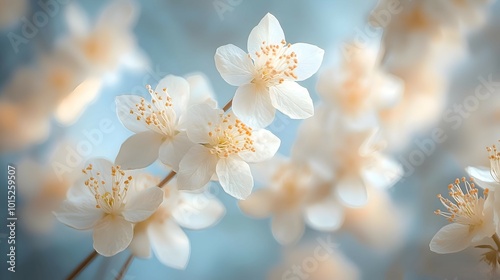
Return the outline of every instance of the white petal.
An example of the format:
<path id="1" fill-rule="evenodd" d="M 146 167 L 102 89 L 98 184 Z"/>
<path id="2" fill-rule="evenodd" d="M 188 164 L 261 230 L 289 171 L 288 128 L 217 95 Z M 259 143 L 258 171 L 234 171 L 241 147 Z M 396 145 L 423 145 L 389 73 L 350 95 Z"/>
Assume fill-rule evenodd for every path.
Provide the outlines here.
<path id="1" fill-rule="evenodd" d="M 74 36 L 82 36 L 88 33 L 90 25 L 89 20 L 83 9 L 78 5 L 74 3 L 69 3 L 64 12 L 65 14 L 66 23 L 70 33 Z"/>
<path id="2" fill-rule="evenodd" d="M 275 109 L 273 106 L 267 89 L 263 87 L 259 87 L 252 83 L 238 87 L 232 102 L 232 109 L 235 115 L 248 125 L 255 128 L 260 128 L 265 127 L 272 123 L 275 115 Z"/>
<path id="3" fill-rule="evenodd" d="M 133 225 L 120 216 L 107 215 L 107 216 L 100 220 L 94 228 L 93 236 L 94 242 L 94 249 L 100 254 L 107 257 L 112 256 L 126 249 L 132 241 L 133 235 Z"/>
<path id="4" fill-rule="evenodd" d="M 138 192 L 126 203 L 125 208 L 122 214 L 126 220 L 135 223 L 140 222 L 146 219 L 152 215 L 158 208 L 162 202 L 164 193 L 161 188 L 155 187 L 150 187 L 146 189 Z"/>
<path id="5" fill-rule="evenodd" d="M 254 27 L 249 35 L 247 46 L 248 51 L 253 57 L 255 54 L 255 52 L 259 52 L 263 42 L 267 45 L 273 44 L 274 45 L 281 45 L 282 40 L 285 40 L 285 36 L 280 24 L 278 20 L 272 14 L 268 13 L 259 23 L 256 27 Z"/>
<path id="6" fill-rule="evenodd" d="M 128 247 L 129 249 L 135 257 L 144 258 L 151 258 L 151 245 L 147 231 L 148 224 L 140 224 L 135 225 L 133 239 Z"/>
<path id="7" fill-rule="evenodd" d="M 225 159 L 220 159 L 217 164 L 216 171 L 219 181 L 225 192 L 238 199 L 245 199 L 251 193 L 253 186 L 253 177 L 252 177 L 249 165 L 245 162 L 241 160 L 234 158 L 229 158 Z"/>
<path id="8" fill-rule="evenodd" d="M 489 168 L 481 167 L 469 167 L 465 168 L 465 170 L 468 174 L 470 176 L 474 179 L 477 184 L 478 185 L 484 188 L 488 188 L 493 191 L 496 187 L 500 186 L 500 184 L 499 183 L 495 181 L 491 174 L 491 170 Z"/>
<path id="9" fill-rule="evenodd" d="M 173 107 L 178 117 L 182 112 L 184 112 L 188 105 L 190 94 L 190 89 L 189 84 L 184 78 L 171 75 L 169 75 L 164 78 L 160 80 L 155 90 L 160 96 L 164 96 L 164 88 L 172 100 Z"/>
<path id="10" fill-rule="evenodd" d="M 145 168 L 155 162 L 158 157 L 160 146 L 163 142 L 163 135 L 150 131 L 145 131 L 132 135 L 122 144 L 114 164 L 122 166 L 120 167 L 125 170 Z"/>
<path id="11" fill-rule="evenodd" d="M 178 188 L 182 190 L 195 190 L 201 188 L 208 183 L 210 179 L 215 172 L 218 159 L 217 155 L 212 155 L 208 149 L 200 145 L 194 145 L 188 152 L 181 161 L 179 165 L 179 170 L 177 180 Z"/>
<path id="12" fill-rule="evenodd" d="M 430 243 L 430 250 L 436 253 L 442 254 L 453 253 L 461 251 L 469 247 L 472 237 L 469 226 L 456 223 L 451 224 L 447 225 L 440 229 L 433 238 Z"/>
<path id="13" fill-rule="evenodd" d="M 215 109 L 211 107 L 207 104 L 204 103 L 191 106 L 183 117 L 180 123 L 179 122 L 179 127 L 186 129 L 187 134 L 190 140 L 195 143 L 208 143 L 210 140 L 209 133 L 213 128 L 208 123 L 217 124 L 220 122 L 220 115 L 223 114 L 223 111 L 219 109 Z"/>
<path id="14" fill-rule="evenodd" d="M 257 218 L 264 218 L 270 216 L 273 212 L 275 200 L 275 195 L 273 191 L 269 189 L 259 189 L 250 195 L 246 200 L 242 200 L 238 202 L 240 209 L 246 214 L 252 217 Z"/>
<path id="15" fill-rule="evenodd" d="M 202 73 L 193 73 L 184 77 L 187 78 L 186 79 L 189 84 L 190 88 L 190 94 L 189 105 L 193 105 L 201 103 L 208 103 L 211 107 L 216 108 L 217 104 L 214 92 L 209 79 Z"/>
<path id="16" fill-rule="evenodd" d="M 215 61 L 216 67 L 223 79 L 228 83 L 235 86 L 238 86 L 249 83 L 253 78 L 254 66 L 252 61 L 248 54 L 239 48 L 231 44 L 219 47 L 216 51 L 215 57 Z"/>
<path id="17" fill-rule="evenodd" d="M 63 201 L 58 210 L 54 214 L 59 221 L 69 226 L 80 230 L 89 229 L 93 227 L 99 219 L 101 219 L 104 214 L 101 210 L 95 207 L 95 200 L 94 204 L 88 203 L 83 203 L 67 201 Z"/>
<path id="18" fill-rule="evenodd" d="M 97 21 L 97 25 L 101 27 L 112 26 L 117 27 L 121 29 L 128 28 L 132 27 L 135 23 L 137 19 L 138 15 L 138 6 L 135 1 L 125 0 L 114 0 L 104 7 Z"/>
<path id="19" fill-rule="evenodd" d="M 189 150 L 194 144 L 190 141 L 188 137 L 186 132 L 181 132 L 170 139 L 165 140 L 159 149 L 159 157 L 162 162 L 167 165 L 171 167 L 174 171 L 178 171 L 179 164 L 183 157 Z"/>
<path id="20" fill-rule="evenodd" d="M 324 50 L 314 45 L 303 43 L 297 43 L 292 45 L 292 51 L 296 53 L 298 62 L 297 67 L 295 70 L 295 74 L 297 75 L 297 81 L 301 81 L 306 79 L 310 77 L 316 73 L 321 65 L 323 58 L 324 54 Z"/>
<path id="21" fill-rule="evenodd" d="M 402 166 L 397 162 L 383 155 L 374 153 L 371 157 L 374 157 L 374 163 L 363 170 L 363 175 L 365 180 L 370 183 L 370 186 L 376 187 L 382 189 L 392 187 L 402 177 L 404 172 Z"/>
<path id="22" fill-rule="evenodd" d="M 299 240 L 303 234 L 305 228 L 303 218 L 300 212 L 283 212 L 275 215 L 272 219 L 272 231 L 273 235 L 278 242 L 283 245 L 287 245 L 295 242 Z"/>
<path id="23" fill-rule="evenodd" d="M 252 133 L 252 139 L 254 140 L 254 144 L 255 152 L 247 151 L 243 152 L 239 154 L 245 162 L 259 162 L 270 159 L 274 156 L 279 148 L 281 141 L 279 138 L 269 131 L 264 129 L 254 130 Z"/>
<path id="24" fill-rule="evenodd" d="M 306 220 L 309 225 L 314 229 L 321 231 L 333 231 L 338 229 L 342 224 L 344 220 L 344 215 L 343 206 L 339 205 L 339 203 L 332 199 L 326 199 L 319 203 L 315 204 L 311 206 L 306 209 Z"/>
<path id="25" fill-rule="evenodd" d="M 121 123 L 129 130 L 133 132 L 137 133 L 149 130 L 145 123 L 137 120 L 137 116 L 135 114 L 131 114 L 130 111 L 132 109 L 136 110 L 136 104 L 140 104 L 140 103 L 143 98 L 139 96 L 133 95 L 123 95 L 115 97 L 117 115 Z"/>
<path id="26" fill-rule="evenodd" d="M 186 235 L 179 226 L 170 220 L 168 220 L 161 223 L 153 223 L 149 226 L 148 231 L 154 253 L 160 262 L 164 265 L 178 269 L 184 269 L 188 263 L 190 252 L 190 246 L 189 241 Z"/>
<path id="27" fill-rule="evenodd" d="M 270 98 L 273 106 L 280 111 L 286 115 L 293 119 L 305 119 L 311 117 L 314 113 L 314 109 L 313 102 L 311 98 L 307 89 L 301 86 L 295 82 L 290 81 L 286 81 L 281 84 L 269 88 Z"/>
<path id="28" fill-rule="evenodd" d="M 359 207 L 364 205 L 367 203 L 368 197 L 366 187 L 363 181 L 360 176 L 354 175 L 346 175 L 341 178 L 338 182 L 336 187 L 336 191 L 340 199 L 345 203 L 352 207 Z"/>
<path id="29" fill-rule="evenodd" d="M 375 76 L 374 87 L 376 99 L 377 104 L 381 108 L 390 108 L 398 104 L 400 101 L 404 92 L 404 81 L 398 77 L 388 74 L 384 73 L 380 73 Z"/>
<path id="30" fill-rule="evenodd" d="M 198 194 L 190 193 L 181 193 L 181 199 L 182 203 L 177 206 L 172 213 L 175 220 L 180 226 L 195 230 L 203 229 L 214 225 L 225 215 L 225 208 L 223 204 L 209 193 L 207 192 Z"/>

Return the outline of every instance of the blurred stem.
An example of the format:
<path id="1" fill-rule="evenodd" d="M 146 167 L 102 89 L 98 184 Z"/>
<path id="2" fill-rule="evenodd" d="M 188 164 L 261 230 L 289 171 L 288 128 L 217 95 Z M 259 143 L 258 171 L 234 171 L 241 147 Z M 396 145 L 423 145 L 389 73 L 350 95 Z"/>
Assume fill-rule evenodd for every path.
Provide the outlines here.
<path id="1" fill-rule="evenodd" d="M 172 170 L 167 175 L 158 185 L 159 188 L 161 188 L 165 186 L 170 180 L 174 178 L 177 173 L 176 172 Z M 230 101 L 226 103 L 226 104 L 223 108 L 224 112 L 226 112 L 231 108 L 232 104 L 232 98 Z"/>
<path id="2" fill-rule="evenodd" d="M 97 252 L 94 250 L 78 265 L 66 279 L 68 280 L 75 279 L 84 268 L 97 256 Z"/>
<path id="3" fill-rule="evenodd" d="M 498 251 L 500 251 L 500 239 L 498 235 L 497 234 L 496 232 L 492 237 L 492 238 L 494 241 L 497 247 Z"/>
<path id="4" fill-rule="evenodd" d="M 117 275 L 116 280 L 120 280 L 124 278 L 128 269 L 132 263 L 134 258 L 134 257 L 131 253 L 124 264 L 120 270 L 119 274 Z"/>

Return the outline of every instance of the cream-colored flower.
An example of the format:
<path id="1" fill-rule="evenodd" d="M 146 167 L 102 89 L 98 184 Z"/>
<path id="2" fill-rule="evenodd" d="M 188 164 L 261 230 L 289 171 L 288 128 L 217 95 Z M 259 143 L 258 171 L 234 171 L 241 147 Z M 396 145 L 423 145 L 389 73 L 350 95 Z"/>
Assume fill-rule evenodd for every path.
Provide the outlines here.
<path id="1" fill-rule="evenodd" d="M 134 230 L 134 238 L 129 248 L 136 257 L 145 258 L 151 258 L 151 249 L 160 262 L 164 265 L 179 269 L 184 269 L 188 263 L 190 252 L 190 244 L 188 238 L 180 226 L 190 229 L 203 229 L 211 226 L 218 222 L 225 213 L 225 208 L 216 198 L 211 196 L 207 191 L 198 193 L 193 193 L 181 192 L 177 190 L 176 182 L 172 181 L 166 186 L 162 188 L 164 195 L 164 200 L 158 209 L 147 219 L 137 224 Z M 142 181 L 140 185 L 144 189 L 157 185 L 161 181 L 157 178 L 142 175 L 136 179 Z"/>
<path id="2" fill-rule="evenodd" d="M 81 230 L 93 229 L 94 249 L 103 256 L 112 256 L 126 249 L 132 240 L 134 224 L 145 220 L 155 212 L 163 200 L 163 191 L 157 187 L 153 187 L 142 190 L 137 186 L 133 176 L 106 160 L 94 159 L 83 171 L 85 179 L 72 186 L 68 193 L 67 200 L 63 202 L 60 208 L 55 214 L 59 221 L 71 227 Z"/>
<path id="3" fill-rule="evenodd" d="M 313 102 L 307 89 L 299 85 L 296 81 L 302 81 L 312 76 L 318 69 L 322 62 L 324 51 L 316 46 L 304 43 L 290 44 L 285 41 L 285 36 L 278 20 L 272 14 L 267 14 L 251 32 L 249 36 L 247 45 L 248 53 L 233 45 L 229 44 L 218 48 L 215 55 L 216 66 L 223 79 L 230 84 L 238 87 L 233 100 L 232 107 L 237 117 L 250 126 L 258 128 L 268 126 L 273 120 L 276 109 L 293 119 L 306 119 L 314 114 Z"/>
<path id="4" fill-rule="evenodd" d="M 493 209 L 493 196 L 488 196 L 488 189 L 484 189 L 483 196 L 479 196 L 479 191 L 475 186 L 473 181 L 469 182 L 464 177 L 449 185 L 449 195 L 455 201 L 452 201 L 440 195 L 437 196 L 446 209 L 446 211 L 436 210 L 435 213 L 448 219 L 451 224 L 445 226 L 439 230 L 430 242 L 430 249 L 435 252 L 442 254 L 458 252 L 464 250 L 473 243 L 492 236 L 495 232 L 494 216 Z"/>
<path id="5" fill-rule="evenodd" d="M 195 145 L 190 148 L 179 164 L 178 180 L 179 188 L 185 190 L 195 190 L 202 187 L 216 174 L 223 189 L 229 194 L 239 199 L 244 199 L 250 194 L 253 187 L 253 179 L 248 162 L 259 162 L 272 158 L 280 146 L 281 140 L 266 129 L 254 130 L 230 113 L 225 114 L 222 110 L 213 108 L 207 104 L 198 104 L 190 107 L 182 121 L 181 126 L 186 128 L 187 136 Z"/>

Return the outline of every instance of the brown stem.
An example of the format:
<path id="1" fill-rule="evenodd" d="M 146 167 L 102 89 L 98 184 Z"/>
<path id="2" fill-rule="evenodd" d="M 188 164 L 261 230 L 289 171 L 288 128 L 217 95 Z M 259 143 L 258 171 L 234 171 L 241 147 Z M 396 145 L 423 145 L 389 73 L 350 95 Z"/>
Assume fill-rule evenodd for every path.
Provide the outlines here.
<path id="1" fill-rule="evenodd" d="M 500 252 L 500 239 L 498 235 L 497 234 L 496 232 L 492 237 L 492 238 L 494 241 L 496 245 L 499 252 Z"/>
<path id="2" fill-rule="evenodd" d="M 224 112 L 227 112 L 232 106 L 232 98 L 223 108 Z"/>
<path id="3" fill-rule="evenodd" d="M 75 268 L 72 272 L 66 279 L 68 280 L 75 279 L 84 268 L 97 256 L 97 253 L 94 249 L 80 264 L 79 266 Z"/>
<path id="4" fill-rule="evenodd" d="M 114 279 L 119 280 L 123 279 L 126 274 L 127 271 L 130 266 L 131 265 L 134 258 L 134 257 L 131 253 L 124 264 L 120 270 L 120 271 L 116 278 Z"/>

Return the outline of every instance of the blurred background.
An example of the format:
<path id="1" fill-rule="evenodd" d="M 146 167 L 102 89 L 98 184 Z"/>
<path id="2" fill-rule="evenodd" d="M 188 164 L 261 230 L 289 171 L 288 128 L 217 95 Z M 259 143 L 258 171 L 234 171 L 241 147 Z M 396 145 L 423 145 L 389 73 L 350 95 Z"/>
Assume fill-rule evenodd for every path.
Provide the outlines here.
<path id="1" fill-rule="evenodd" d="M 433 1 L 327 1 L 173 0 L 136 2 L 76 1 L 66 0 L 16 1 L 0 0 L 0 142 L 2 187 L 7 185 L 7 164 L 17 165 L 16 273 L 8 272 L 6 263 L 8 228 L 0 227 L 1 279 L 64 279 L 92 250 L 92 232 L 74 230 L 56 221 L 51 214 L 64 197 L 67 188 L 84 162 L 93 157 L 115 158 L 124 140 L 132 134 L 119 121 L 115 112 L 114 96 L 125 94 L 147 95 L 146 84 L 154 85 L 167 74 L 182 76 L 202 72 L 208 80 L 220 106 L 232 98 L 236 88 L 225 83 L 216 70 L 213 58 L 217 47 L 231 43 L 245 50 L 248 34 L 266 13 L 272 13 L 282 24 L 288 43 L 304 42 L 316 45 L 326 51 L 320 73 L 300 84 L 307 87 L 316 105 L 325 103 L 341 116 L 349 114 L 350 109 L 328 99 L 328 92 L 349 91 L 338 84 L 317 87 L 318 78 L 334 80 L 357 67 L 370 71 L 379 71 L 398 78 L 405 86 L 390 105 L 374 108 L 372 98 L 362 111 L 375 110 L 377 121 L 372 128 L 378 129 L 384 141 L 384 154 L 400 164 L 402 171 L 387 189 L 371 191 L 367 204 L 360 207 L 346 207 L 343 224 L 336 230 L 318 231 L 307 228 L 299 242 L 283 246 L 274 239 L 268 219 L 253 219 L 242 212 L 236 200 L 222 191 L 215 182 L 211 190 L 226 206 L 226 214 L 218 224 L 205 230 L 186 232 L 191 243 L 190 262 L 184 271 L 164 266 L 154 258 L 134 260 L 124 279 L 190 279 L 227 280 L 238 279 L 477 279 L 479 274 L 486 278 L 488 267 L 479 264 L 480 251 L 473 249 L 450 255 L 438 255 L 428 249 L 433 236 L 447 221 L 432 212 L 441 206 L 435 195 L 447 192 L 447 184 L 465 175 L 464 166 L 489 166 L 486 148 L 500 140 L 500 58 L 500 4 L 487 1 L 453 1 L 441 6 Z M 308 130 L 298 130 L 302 122 L 278 115 L 269 129 L 282 140 L 279 154 L 289 157 L 297 139 Z M 80 275 L 80 279 L 115 279 L 129 252 L 123 252 L 111 258 L 99 257 Z M 328 261 L 318 261 L 307 275 L 286 274 L 294 265 L 303 266 L 321 244 L 318 240 L 332 240 L 336 245 Z M 7 223 L 7 187 L 1 188 L 1 219 Z M 374 47 L 376 52 L 367 60 L 351 59 L 351 51 L 362 52 Z M 169 171 L 159 163 L 147 170 L 163 177 Z M 443 141 L 433 141 L 436 130 L 441 131 Z M 486 98 L 474 98 L 479 85 Z M 258 182 L 256 189 L 266 187 Z"/>

